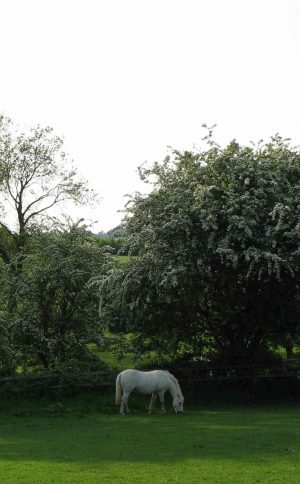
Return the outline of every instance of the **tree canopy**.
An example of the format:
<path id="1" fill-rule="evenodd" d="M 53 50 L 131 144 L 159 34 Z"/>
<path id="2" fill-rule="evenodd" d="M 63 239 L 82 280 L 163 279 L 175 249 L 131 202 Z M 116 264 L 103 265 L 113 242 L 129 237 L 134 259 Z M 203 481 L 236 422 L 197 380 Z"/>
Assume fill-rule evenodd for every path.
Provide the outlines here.
<path id="1" fill-rule="evenodd" d="M 63 139 L 55 135 L 52 128 L 36 126 L 23 131 L 14 127 L 10 119 L 0 116 L 0 223 L 3 236 L 0 240 L 0 254 L 5 263 L 9 262 L 11 251 L 7 248 L 8 243 L 15 248 L 15 252 L 20 253 L 24 247 L 26 236 L 31 227 L 36 223 L 41 223 L 44 217 L 48 217 L 51 210 L 62 202 L 71 201 L 81 204 L 89 202 L 96 196 L 88 187 L 86 181 L 79 177 L 75 168 L 63 149 Z"/>
<path id="2" fill-rule="evenodd" d="M 300 150 L 291 146 L 289 142 L 276 135 L 269 142 L 243 147 L 234 140 L 223 149 L 208 136 L 208 148 L 198 151 L 173 152 L 161 163 L 155 163 L 151 168 L 141 168 L 141 176 L 147 183 L 153 183 L 153 191 L 147 195 L 135 194 L 128 205 L 125 223 L 128 251 L 138 255 L 129 263 L 102 280 L 100 312 L 102 321 L 114 329 L 136 334 L 135 350 L 155 349 L 176 354 L 187 352 L 199 357 L 207 353 L 231 361 L 256 361 L 271 345 L 295 340 L 299 337 L 300 313 L 299 297 L 300 227 Z"/>
<path id="3" fill-rule="evenodd" d="M 110 255 L 105 248 L 99 248 L 94 239 L 86 231 L 85 226 L 74 225 L 60 230 L 36 234 L 31 244 L 31 249 L 25 260 L 23 272 L 19 279 L 17 287 L 18 303 L 15 319 L 16 323 L 16 336 L 15 340 L 21 349 L 21 353 L 27 355 L 32 362 L 43 364 L 45 368 L 54 367 L 59 363 L 65 362 L 70 359 L 82 359 L 86 352 L 86 344 L 94 342 L 98 342 L 101 334 L 99 325 L 98 306 L 98 294 L 96 288 L 90 285 L 91 278 L 105 272 L 110 265 Z"/>

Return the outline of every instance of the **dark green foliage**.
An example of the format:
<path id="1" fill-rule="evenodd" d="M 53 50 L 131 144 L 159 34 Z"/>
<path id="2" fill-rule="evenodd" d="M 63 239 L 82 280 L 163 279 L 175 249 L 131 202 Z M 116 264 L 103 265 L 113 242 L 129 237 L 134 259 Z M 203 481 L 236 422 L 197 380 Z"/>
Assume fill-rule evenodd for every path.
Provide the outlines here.
<path id="1" fill-rule="evenodd" d="M 109 250 L 98 246 L 95 241 L 79 223 L 63 223 L 50 216 L 49 210 L 66 201 L 82 204 L 95 201 L 96 196 L 79 176 L 71 161 L 67 158 L 63 148 L 63 140 L 54 134 L 52 129 L 38 126 L 22 131 L 16 129 L 10 119 L 0 116 L 0 278 L 1 285 L 0 300 L 0 372 L 10 373 L 19 366 L 42 365 L 46 368 L 56 366 L 67 360 L 77 361 L 85 358 L 86 343 L 99 339 L 99 328 L 96 289 L 88 284 L 91 278 L 106 270 L 109 258 Z"/>
<path id="2" fill-rule="evenodd" d="M 27 360 L 27 364 L 33 364 L 42 363 L 45 368 L 56 366 L 71 359 L 78 360 L 85 358 L 87 343 L 99 340 L 100 334 L 98 311 L 98 298 L 96 289 L 89 284 L 91 278 L 104 272 L 110 267 L 110 254 L 103 249 L 98 247 L 93 238 L 88 235 L 83 227 L 74 226 L 67 230 L 36 234 L 31 241 L 31 248 L 24 261 L 23 271 L 19 278 L 17 288 L 17 307 L 14 313 L 15 327 L 15 342 Z"/>
<path id="3" fill-rule="evenodd" d="M 133 332 L 136 336 L 135 351 L 142 352 L 147 348 L 179 355 L 186 352 L 197 357 L 211 358 L 217 356 L 228 362 L 250 362 L 264 359 L 270 346 L 299 338 L 300 315 L 299 292 L 300 258 L 300 152 L 277 135 L 270 143 L 244 148 L 234 141 L 223 150 L 209 139 L 209 150 L 198 152 L 174 152 L 172 158 L 167 157 L 162 164 L 156 164 L 150 169 L 141 169 L 141 175 L 146 181 L 154 179 L 154 189 L 148 196 L 134 195 L 127 209 L 126 230 L 128 237 L 124 246 L 131 252 L 139 256 L 108 276 L 102 284 L 100 312 L 102 321 L 115 331 Z"/>
<path id="4" fill-rule="evenodd" d="M 17 375 L 4 378 L 0 378 L 0 402 L 7 400 L 17 399 L 21 402 L 25 399 L 35 401 L 42 397 L 49 399 L 60 399 L 65 396 L 76 395 L 108 391 L 111 393 L 114 388 L 115 383 L 116 373 L 106 368 L 100 368 L 96 371 L 91 371 L 80 366 L 80 371 L 78 371 L 78 360 L 73 360 L 74 365 L 73 368 L 67 368 L 48 371 L 43 371 L 35 374 Z M 72 362 L 70 359 L 70 367 Z"/>
<path id="5" fill-rule="evenodd" d="M 86 361 L 88 351 L 86 344 L 92 342 L 98 342 L 101 335 L 98 312 L 98 294 L 96 286 L 89 283 L 94 277 L 107 272 L 115 264 L 107 247 L 99 247 L 93 238 L 86 231 L 84 227 L 73 225 L 47 232 L 36 229 L 28 235 L 26 249 L 22 258 L 22 270 L 17 277 L 10 264 L 1 264 L 0 275 L 2 287 L 1 293 L 0 342 L 0 371 L 9 373 L 19 365 L 23 367 L 41 365 L 54 368 L 67 361 Z M 9 304 L 13 293 L 14 305 Z M 13 264 L 16 256 L 10 255 Z"/>
<path id="6" fill-rule="evenodd" d="M 17 365 L 18 357 L 16 350 L 14 346 L 14 324 L 7 317 L 6 311 L 1 311 L 0 316 L 0 377 L 8 375 L 14 371 Z"/>

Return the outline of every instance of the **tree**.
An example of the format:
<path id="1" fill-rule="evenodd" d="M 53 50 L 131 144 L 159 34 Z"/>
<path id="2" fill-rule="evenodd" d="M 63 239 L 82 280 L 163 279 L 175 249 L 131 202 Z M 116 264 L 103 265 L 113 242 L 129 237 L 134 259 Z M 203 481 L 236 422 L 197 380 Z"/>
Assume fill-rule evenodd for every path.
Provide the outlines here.
<path id="1" fill-rule="evenodd" d="M 83 227 L 77 224 L 70 227 L 45 233 L 44 231 L 37 233 L 32 237 L 30 250 L 26 256 L 22 273 L 19 277 L 17 288 L 18 303 L 14 318 L 14 344 L 27 364 L 42 364 L 45 368 L 54 367 L 71 359 L 80 360 L 87 354 L 87 343 L 97 342 L 101 335 L 99 326 L 98 305 L 98 294 L 96 288 L 89 284 L 90 280 L 97 275 L 106 273 L 111 264 L 109 252 L 104 248 L 99 248 L 94 240 Z"/>
<path id="2" fill-rule="evenodd" d="M 79 204 L 88 202 L 95 198 L 95 194 L 87 188 L 86 182 L 78 177 L 76 171 L 67 157 L 63 149 L 63 139 L 53 134 L 52 128 L 33 127 L 23 133 L 15 129 L 10 119 L 0 116 L 0 182 L 1 212 L 0 224 L 2 228 L 0 242 L 0 255 L 5 263 L 10 263 L 12 254 L 18 254 L 18 270 L 20 271 L 22 264 L 22 254 L 30 228 L 48 215 L 49 211 L 65 201 L 72 201 Z"/>
<path id="3" fill-rule="evenodd" d="M 207 351 L 231 362 L 257 361 L 269 345 L 298 337 L 300 313 L 299 297 L 300 185 L 300 152 L 276 134 L 269 143 L 243 148 L 235 140 L 223 149 L 213 142 L 210 133 L 208 149 L 197 152 L 183 152 L 175 151 L 160 164 L 156 163 L 149 169 L 141 169 L 141 178 L 148 182 L 153 182 L 153 191 L 148 195 L 135 194 L 128 205 L 125 223 L 128 250 L 139 255 L 127 265 L 112 273 L 102 282 L 100 312 L 102 320 L 107 322 L 112 329 L 136 333 L 136 351 L 150 348 L 178 354 L 184 349 L 198 356 Z"/>

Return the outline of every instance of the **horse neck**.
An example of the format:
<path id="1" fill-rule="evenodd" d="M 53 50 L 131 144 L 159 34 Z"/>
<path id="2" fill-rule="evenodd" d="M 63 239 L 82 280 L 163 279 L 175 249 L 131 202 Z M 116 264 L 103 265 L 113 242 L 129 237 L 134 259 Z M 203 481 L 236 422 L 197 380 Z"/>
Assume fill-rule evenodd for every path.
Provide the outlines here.
<path id="1" fill-rule="evenodd" d="M 179 396 L 178 393 L 177 385 L 176 385 L 175 381 L 173 381 L 170 377 L 169 387 L 169 391 L 173 399 L 173 400 Z"/>

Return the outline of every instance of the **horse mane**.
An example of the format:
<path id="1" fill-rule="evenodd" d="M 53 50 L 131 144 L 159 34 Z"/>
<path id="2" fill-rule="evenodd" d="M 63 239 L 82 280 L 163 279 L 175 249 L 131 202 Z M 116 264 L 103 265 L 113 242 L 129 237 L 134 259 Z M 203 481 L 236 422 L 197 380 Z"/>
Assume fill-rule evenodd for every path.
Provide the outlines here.
<path id="1" fill-rule="evenodd" d="M 175 376 L 168 371 L 165 371 L 168 375 L 170 378 L 174 383 L 176 387 L 178 395 L 181 398 L 183 398 L 183 395 L 178 381 Z"/>

